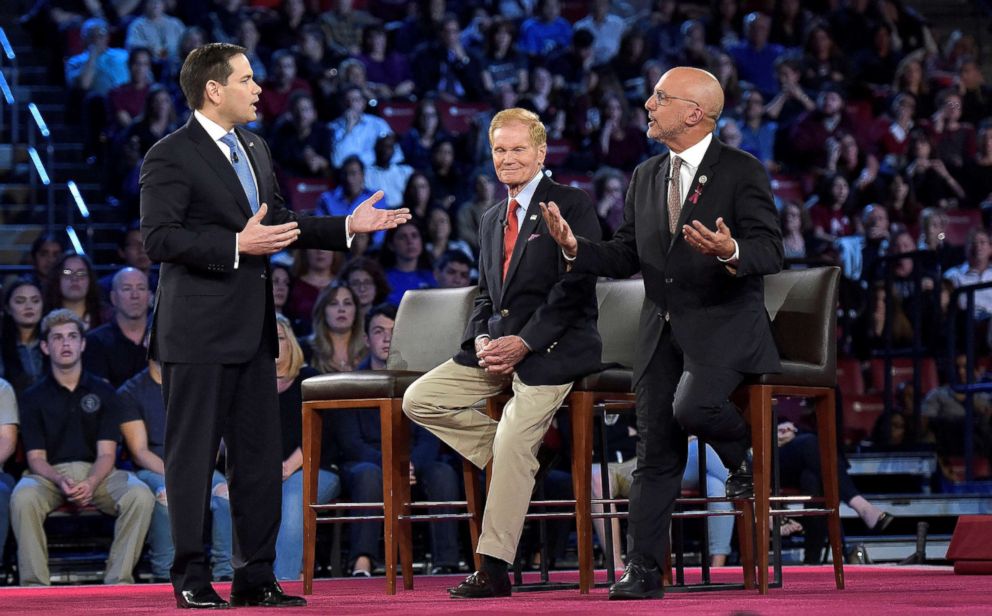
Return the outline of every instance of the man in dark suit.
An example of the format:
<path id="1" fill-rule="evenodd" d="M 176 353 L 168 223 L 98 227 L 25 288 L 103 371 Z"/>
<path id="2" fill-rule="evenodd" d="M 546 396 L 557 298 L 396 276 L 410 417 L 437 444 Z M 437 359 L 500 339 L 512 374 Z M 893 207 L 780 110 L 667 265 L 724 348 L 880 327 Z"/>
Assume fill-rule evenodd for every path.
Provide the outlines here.
<path id="1" fill-rule="evenodd" d="M 639 325 L 643 335 L 639 338 L 634 369 L 638 439 L 636 470 L 630 496 L 628 563 L 623 577 L 610 589 L 610 599 L 660 598 L 663 594 L 660 566 L 668 546 L 670 520 L 687 457 L 686 431 L 704 438 L 733 472 L 727 482 L 728 497 L 751 492 L 748 429 L 737 408 L 727 399 L 747 374 L 779 371 L 780 364 L 763 299 L 763 275 L 779 272 L 784 257 L 781 236 L 766 170 L 753 156 L 721 144 L 712 134 L 725 100 L 718 81 L 706 71 L 681 66 L 665 73 L 644 105 L 649 115 L 648 136 L 668 146 L 671 153 L 650 158 L 635 169 L 626 198 L 623 224 L 609 242 L 598 243 L 573 230 L 551 202 L 543 210 L 545 220 L 574 271 L 623 278 L 642 272 L 646 294 Z"/>
<path id="2" fill-rule="evenodd" d="M 291 245 L 344 251 L 354 234 L 392 227 L 410 218 L 406 210 L 380 210 L 372 207 L 382 196 L 378 192 L 347 218 L 298 218 L 285 207 L 275 181 L 269 148 L 260 137 L 235 126 L 254 120 L 259 91 L 242 47 L 212 43 L 192 51 L 184 62 L 179 81 L 194 113 L 186 125 L 158 142 L 147 154 L 141 172 L 141 228 L 148 255 L 162 264 L 151 334 L 149 354 L 162 364 L 166 408 L 165 466 L 175 552 L 171 575 L 179 608 L 224 608 L 230 605 L 213 591 L 204 541 L 213 467 L 221 437 L 227 445 L 228 476 L 234 523 L 234 572 L 230 606 L 301 606 L 305 600 L 283 594 L 272 573 L 280 515 L 281 463 L 277 436 L 280 430 L 274 359 L 278 351 L 268 256 Z"/>
<path id="3" fill-rule="evenodd" d="M 482 568 L 448 593 L 454 598 L 485 598 L 511 595 L 507 566 L 514 559 L 539 464 L 536 455 L 554 415 L 575 380 L 599 368 L 602 344 L 596 328 L 597 306 L 594 276 L 567 272 L 558 247 L 541 218 L 539 204 L 553 200 L 560 203 L 562 216 L 584 236 L 599 238 L 599 226 L 591 199 L 583 191 L 557 184 L 541 171 L 546 151 L 546 130 L 536 114 L 516 107 L 495 114 L 489 132 L 496 175 L 508 189 L 508 199 L 484 213 L 480 226 L 479 295 L 465 333 L 461 351 L 452 359 L 420 378 L 405 392 L 403 411 L 481 469 L 493 460 L 493 470 L 477 550 L 483 557 Z M 498 423 L 470 407 L 511 387 L 514 392 Z"/>

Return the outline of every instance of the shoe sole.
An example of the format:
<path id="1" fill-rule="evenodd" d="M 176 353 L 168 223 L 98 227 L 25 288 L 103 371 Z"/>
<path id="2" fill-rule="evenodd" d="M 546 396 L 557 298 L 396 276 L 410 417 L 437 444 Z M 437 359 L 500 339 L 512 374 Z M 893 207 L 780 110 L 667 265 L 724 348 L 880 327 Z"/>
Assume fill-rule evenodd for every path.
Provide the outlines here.
<path id="1" fill-rule="evenodd" d="M 449 598 L 454 599 L 465 599 L 469 600 L 476 599 L 488 599 L 509 597 L 512 596 L 512 593 L 485 595 L 475 596 L 456 594 L 449 592 Z"/>
<path id="2" fill-rule="evenodd" d="M 660 599 L 664 597 L 664 589 L 659 589 L 637 594 L 621 592 L 609 593 L 609 600 L 635 600 L 656 599 Z"/>

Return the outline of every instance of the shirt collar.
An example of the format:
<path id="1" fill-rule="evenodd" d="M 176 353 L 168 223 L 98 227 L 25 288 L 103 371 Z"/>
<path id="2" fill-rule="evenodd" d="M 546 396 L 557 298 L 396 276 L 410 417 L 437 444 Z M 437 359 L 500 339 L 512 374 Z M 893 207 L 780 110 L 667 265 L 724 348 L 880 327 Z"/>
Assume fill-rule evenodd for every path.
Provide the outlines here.
<path id="1" fill-rule="evenodd" d="M 517 196 L 511 198 L 516 200 L 521 210 L 522 211 L 526 211 L 529 207 L 530 202 L 535 194 L 537 186 L 544 175 L 543 169 L 539 169 L 537 173 L 524 187 Z"/>
<path id="2" fill-rule="evenodd" d="M 194 116 L 208 134 L 213 141 L 218 141 L 227 134 L 233 134 L 233 131 L 227 131 L 222 127 L 210 119 L 200 112 L 195 110 L 194 112 Z"/>
<path id="3" fill-rule="evenodd" d="M 682 159 L 684 165 L 688 165 L 693 172 L 700 165 L 711 142 L 713 137 L 712 133 L 708 133 L 697 143 L 680 153 L 671 153 L 676 156 Z"/>

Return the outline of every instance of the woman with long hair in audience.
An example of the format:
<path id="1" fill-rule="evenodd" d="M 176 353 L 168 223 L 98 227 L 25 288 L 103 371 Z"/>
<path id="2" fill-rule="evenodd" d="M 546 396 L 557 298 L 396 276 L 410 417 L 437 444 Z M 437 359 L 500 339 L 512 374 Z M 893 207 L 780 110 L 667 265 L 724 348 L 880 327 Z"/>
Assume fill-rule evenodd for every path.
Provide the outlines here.
<path id="1" fill-rule="evenodd" d="M 601 165 L 621 169 L 632 169 L 644 159 L 647 151 L 647 143 L 644 130 L 635 124 L 625 99 L 615 92 L 605 92 L 599 104 L 601 122 L 596 144 L 598 156 Z"/>
<path id="2" fill-rule="evenodd" d="M 496 202 L 495 193 L 496 186 L 493 178 L 479 171 L 473 181 L 473 195 L 469 200 L 460 205 L 457 211 L 457 234 L 459 238 L 467 242 L 473 251 L 477 251 L 479 246 L 478 232 L 483 214 Z"/>
<path id="3" fill-rule="evenodd" d="M 928 116 L 934 111 L 934 96 L 925 72 L 924 54 L 921 50 L 905 56 L 897 65 L 892 87 L 893 91 L 897 94 L 907 94 L 913 97 L 916 102 L 915 117 L 920 118 Z"/>
<path id="4" fill-rule="evenodd" d="M 847 76 L 847 61 L 835 42 L 826 26 L 821 24 L 813 27 L 807 32 L 802 63 L 803 69 L 801 82 L 804 87 L 810 90 L 817 91 L 822 90 L 826 84 L 843 84 Z"/>
<path id="5" fill-rule="evenodd" d="M 349 286 L 355 292 L 359 302 L 359 320 L 364 323 L 364 316 L 372 306 L 377 305 L 385 301 L 391 290 L 381 265 L 376 261 L 367 257 L 356 257 L 347 262 L 339 273 L 338 279 Z"/>
<path id="6" fill-rule="evenodd" d="M 414 221 L 410 221 L 388 230 L 380 260 L 385 270 L 387 279 L 392 289 L 386 301 L 398 307 L 405 291 L 414 289 L 432 288 L 436 286 L 428 253 L 424 248 L 422 227 Z"/>
<path id="7" fill-rule="evenodd" d="M 977 154 L 975 158 L 966 162 L 966 183 L 969 200 L 974 207 L 980 207 L 984 204 L 992 203 L 992 117 L 979 126 L 977 141 Z"/>
<path id="8" fill-rule="evenodd" d="M 491 21 L 485 37 L 485 43 L 481 61 L 483 66 L 482 81 L 484 89 L 491 95 L 507 89 L 522 93 L 528 89 L 527 58 L 514 47 L 515 31 L 513 23 L 498 16 Z"/>
<path id="9" fill-rule="evenodd" d="M 283 312 L 292 320 L 301 321 L 306 333 L 310 331 L 306 324 L 310 321 L 313 308 L 319 294 L 336 276 L 344 259 L 341 253 L 316 249 L 297 249 L 294 253 L 293 265 L 291 271 L 293 283 Z"/>
<path id="10" fill-rule="evenodd" d="M 930 136 L 922 129 L 914 129 L 910 134 L 907 150 L 907 164 L 904 170 L 910 182 L 912 194 L 922 203 L 935 205 L 947 209 L 954 200 L 962 200 L 966 196 L 962 187 L 951 174 L 941 159 L 936 157 Z"/>
<path id="11" fill-rule="evenodd" d="M 437 204 L 450 212 L 465 198 L 467 191 L 465 185 L 465 174 L 458 163 L 456 154 L 455 143 L 453 139 L 445 139 L 435 142 L 431 152 L 431 167 L 429 175 L 431 183 L 432 195 Z"/>
<path id="12" fill-rule="evenodd" d="M 140 147 L 140 152 L 142 156 L 161 138 L 178 128 L 178 121 L 174 102 L 171 95 L 165 87 L 160 84 L 153 84 L 149 89 L 141 115 L 125 130 L 123 139 L 126 141 L 136 137 L 139 141 Z"/>
<path id="13" fill-rule="evenodd" d="M 44 233 L 37 236 L 31 245 L 28 264 L 32 266 L 34 270 L 26 276 L 37 284 L 40 288 L 44 287 L 56 264 L 62 257 L 65 251 L 64 245 L 60 237 L 52 233 Z"/>
<path id="14" fill-rule="evenodd" d="M 358 318 L 359 308 L 359 300 L 355 292 L 343 282 L 335 280 L 322 290 L 313 308 L 312 319 L 312 334 L 306 341 L 305 351 L 308 363 L 322 373 L 347 372 L 355 370 L 368 354 L 363 334 L 363 322 Z"/>
<path id="15" fill-rule="evenodd" d="M 853 234 L 856 230 L 855 223 L 851 215 L 850 188 L 846 178 L 840 173 L 829 173 L 820 180 L 814 204 L 808 208 L 814 231 L 815 236 L 824 242 L 833 242 L 836 238 Z"/>
<path id="16" fill-rule="evenodd" d="M 472 250 L 467 243 L 462 240 L 453 238 L 451 217 L 448 211 L 438 206 L 430 210 L 427 221 L 427 241 L 425 250 L 434 264 L 447 250 L 456 250 L 461 252 L 474 262 L 475 260 Z"/>
<path id="17" fill-rule="evenodd" d="M 303 555 L 303 487 L 302 418 L 300 410 L 302 403 L 302 381 L 320 373 L 305 363 L 303 352 L 294 334 L 289 320 L 283 315 L 276 316 L 279 350 L 276 363 L 277 388 L 282 429 L 282 512 L 276 542 L 275 575 L 278 580 L 298 580 L 301 574 Z M 316 502 L 323 505 L 341 494 L 340 480 L 334 462 L 336 457 L 329 427 L 332 423 L 325 420 L 318 473 Z"/>
<path id="18" fill-rule="evenodd" d="M 100 326 L 108 319 L 109 315 L 105 313 L 105 308 L 102 304 L 100 291 L 91 261 L 87 256 L 71 252 L 64 255 L 55 266 L 44 290 L 44 304 L 46 312 L 60 308 L 70 309 L 83 320 L 88 331 Z"/>
<path id="19" fill-rule="evenodd" d="M 290 267 L 283 263 L 272 263 L 270 267 L 270 278 L 272 283 L 274 307 L 277 315 L 282 314 L 288 299 L 291 287 L 292 276 Z"/>
<path id="20" fill-rule="evenodd" d="M 414 220 L 425 220 L 429 210 L 435 203 L 433 196 L 433 189 L 429 178 L 424 172 L 418 171 L 414 171 L 408 179 L 403 195 L 402 207 L 410 210 Z"/>
<path id="21" fill-rule="evenodd" d="M 2 329 L 0 333 L 0 345 L 5 378 L 13 387 L 18 394 L 39 380 L 49 368 L 49 363 L 45 358 L 40 348 L 40 322 L 44 313 L 42 292 L 38 284 L 28 278 L 20 278 L 8 284 L 4 298 Z"/>
<path id="22" fill-rule="evenodd" d="M 431 151 L 436 141 L 450 137 L 441 125 L 439 112 L 435 100 L 431 98 L 422 98 L 417 104 L 412 125 L 408 131 L 404 134 L 399 143 L 407 164 L 419 171 L 427 171 L 430 167 Z"/>
<path id="23" fill-rule="evenodd" d="M 384 99 L 407 97 L 413 90 L 414 84 L 409 64 L 403 55 L 389 50 L 386 31 L 380 24 L 368 25 L 361 33 L 361 52 L 356 58 L 365 65 L 367 82 L 379 98 Z"/>

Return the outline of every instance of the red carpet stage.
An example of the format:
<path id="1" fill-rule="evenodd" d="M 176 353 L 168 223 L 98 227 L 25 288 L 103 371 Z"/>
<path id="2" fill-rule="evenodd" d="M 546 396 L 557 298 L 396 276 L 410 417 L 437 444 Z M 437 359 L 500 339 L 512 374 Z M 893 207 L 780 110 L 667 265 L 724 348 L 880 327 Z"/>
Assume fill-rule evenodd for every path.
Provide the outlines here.
<path id="1" fill-rule="evenodd" d="M 590 595 L 580 596 L 577 590 L 517 593 L 512 599 L 472 602 L 448 600 L 444 589 L 459 582 L 460 576 L 417 576 L 415 589 L 389 597 L 384 592 L 384 579 L 317 579 L 309 608 L 270 610 L 237 609 L 237 613 L 263 613 L 271 616 L 310 615 L 355 615 L 402 614 L 406 616 L 442 616 L 448 614 L 556 614 L 605 616 L 609 614 L 658 614 L 796 616 L 861 614 L 872 616 L 902 616 L 914 614 L 983 615 L 992 614 L 992 577 L 955 575 L 950 567 L 911 567 L 846 566 L 847 590 L 837 591 L 833 586 L 831 567 L 786 567 L 784 575 L 785 586 L 762 598 L 754 592 L 736 591 L 668 594 L 662 601 L 609 603 L 605 588 L 596 588 Z M 0 589 L 0 612 L 5 616 L 28 614 L 35 616 L 82 614 L 104 614 L 120 616 L 167 613 L 176 614 L 170 586 L 141 584 L 133 586 L 68 586 L 42 589 L 13 587 Z M 739 568 L 714 571 L 714 580 L 739 581 Z M 559 572 L 553 579 L 564 581 L 577 580 L 577 572 Z M 286 591 L 300 593 L 302 583 L 285 584 Z M 217 589 L 226 598 L 230 584 L 218 584 Z"/>

